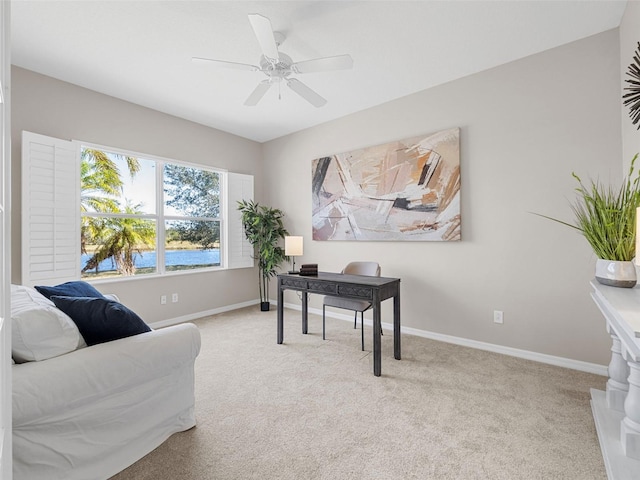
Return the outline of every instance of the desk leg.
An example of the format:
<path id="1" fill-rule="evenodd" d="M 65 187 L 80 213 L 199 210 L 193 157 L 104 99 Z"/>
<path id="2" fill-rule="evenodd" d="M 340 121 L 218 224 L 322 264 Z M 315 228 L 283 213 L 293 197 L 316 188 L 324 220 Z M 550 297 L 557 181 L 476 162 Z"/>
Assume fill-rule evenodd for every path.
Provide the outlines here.
<path id="1" fill-rule="evenodd" d="M 302 333 L 307 335 L 308 331 L 308 295 L 306 291 L 302 291 Z"/>
<path id="2" fill-rule="evenodd" d="M 277 315 L 277 344 L 283 344 L 283 304 L 284 306 L 283 297 L 283 290 L 280 279 L 278 279 L 278 292 Z"/>
<path id="3" fill-rule="evenodd" d="M 375 298 L 373 304 L 374 305 L 373 312 L 373 352 L 374 356 L 373 360 L 374 374 L 376 376 L 381 376 L 381 320 L 380 303 L 379 298 Z"/>
<path id="4" fill-rule="evenodd" d="M 394 304 L 394 358 L 400 361 L 401 357 L 401 331 L 400 302 L 400 293 L 399 288 L 396 297 L 395 295 L 393 300 Z"/>

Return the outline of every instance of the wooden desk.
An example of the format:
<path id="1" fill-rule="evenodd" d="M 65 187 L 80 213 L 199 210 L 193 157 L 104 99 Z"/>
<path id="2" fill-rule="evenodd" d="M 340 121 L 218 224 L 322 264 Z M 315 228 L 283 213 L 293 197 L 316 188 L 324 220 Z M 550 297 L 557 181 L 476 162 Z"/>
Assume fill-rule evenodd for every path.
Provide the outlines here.
<path id="1" fill-rule="evenodd" d="M 302 334 L 308 334 L 308 304 L 307 293 L 312 293 L 360 299 L 371 301 L 373 310 L 373 332 L 374 376 L 381 376 L 381 322 L 380 305 L 383 300 L 394 298 L 394 356 L 396 360 L 401 360 L 400 317 L 400 279 L 394 278 L 377 277 L 320 272 L 315 276 L 304 276 L 288 274 L 278 274 L 277 335 L 277 343 L 282 345 L 284 338 L 283 311 L 284 305 L 284 290 L 288 289 L 302 292 Z"/>

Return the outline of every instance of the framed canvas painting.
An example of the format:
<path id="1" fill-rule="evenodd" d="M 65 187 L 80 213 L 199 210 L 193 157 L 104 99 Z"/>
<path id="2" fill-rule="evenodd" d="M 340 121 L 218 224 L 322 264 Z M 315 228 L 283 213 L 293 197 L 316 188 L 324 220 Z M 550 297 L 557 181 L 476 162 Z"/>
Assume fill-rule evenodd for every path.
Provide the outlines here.
<path id="1" fill-rule="evenodd" d="M 368 241 L 459 241 L 461 236 L 460 197 L 460 164 L 459 129 L 455 128 L 375 146 L 315 159 L 312 164 L 312 224 L 314 240 Z"/>

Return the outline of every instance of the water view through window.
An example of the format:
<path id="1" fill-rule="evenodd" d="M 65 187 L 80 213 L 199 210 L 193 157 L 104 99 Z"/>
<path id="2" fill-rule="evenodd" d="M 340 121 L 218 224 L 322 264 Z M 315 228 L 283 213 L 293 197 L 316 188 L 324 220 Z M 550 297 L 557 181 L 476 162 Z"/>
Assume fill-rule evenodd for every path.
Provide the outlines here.
<path id="1" fill-rule="evenodd" d="M 220 266 L 220 250 L 217 248 L 213 249 L 199 250 L 169 250 L 165 251 L 165 257 L 166 271 L 175 271 L 216 266 Z M 157 258 L 156 251 L 145 251 L 140 254 L 137 254 L 134 261 L 137 275 L 143 274 L 156 273 Z M 100 263 L 96 269 L 89 270 L 83 273 L 83 276 L 104 276 L 117 273 L 117 268 L 113 259 L 106 259 Z M 84 254 L 81 257 L 81 267 L 84 268 L 92 255 Z"/>

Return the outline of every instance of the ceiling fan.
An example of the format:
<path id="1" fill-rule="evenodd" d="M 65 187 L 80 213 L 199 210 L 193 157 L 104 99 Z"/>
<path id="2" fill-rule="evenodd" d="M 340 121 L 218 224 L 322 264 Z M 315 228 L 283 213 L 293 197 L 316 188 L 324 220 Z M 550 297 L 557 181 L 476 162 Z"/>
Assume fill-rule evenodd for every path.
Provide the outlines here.
<path id="1" fill-rule="evenodd" d="M 292 90 L 315 107 L 321 107 L 328 101 L 296 78 L 291 78 L 291 74 L 299 74 L 312 73 L 333 70 L 349 69 L 353 67 L 353 60 L 349 54 L 319 58 L 299 62 L 295 62 L 287 55 L 277 50 L 286 37 L 282 33 L 273 31 L 270 20 L 260 14 L 249 14 L 248 17 L 262 51 L 259 66 L 255 65 L 198 57 L 192 57 L 193 62 L 213 64 L 222 67 L 244 70 L 263 72 L 268 78 L 260 82 L 243 104 L 247 106 L 255 106 L 273 85 L 284 82 Z"/>

